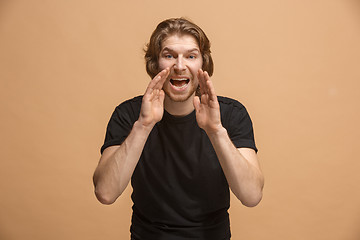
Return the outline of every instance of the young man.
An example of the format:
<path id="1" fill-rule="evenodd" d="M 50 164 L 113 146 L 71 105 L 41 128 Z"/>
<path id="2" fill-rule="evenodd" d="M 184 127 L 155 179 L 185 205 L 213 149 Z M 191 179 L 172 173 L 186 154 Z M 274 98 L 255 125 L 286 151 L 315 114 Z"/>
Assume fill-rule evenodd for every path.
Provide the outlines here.
<path id="1" fill-rule="evenodd" d="M 216 96 L 210 77 L 213 71 L 213 64 L 210 52 L 210 43 L 204 32 L 196 24 L 181 18 L 166 20 L 160 23 L 152 34 L 145 55 L 147 72 L 152 79 L 143 95 L 124 102 L 116 108 L 109 122 L 104 145 L 101 149 L 102 155 L 94 175 L 95 194 L 101 203 L 111 204 L 123 193 L 131 178 L 133 207 L 131 231 L 131 239 L 158 239 L 175 240 L 196 239 L 217 240 L 230 239 L 230 227 L 228 211 L 230 200 L 229 188 L 243 204 L 250 207 L 258 204 L 262 197 L 263 176 L 258 163 L 251 120 L 244 106 L 232 99 Z"/>

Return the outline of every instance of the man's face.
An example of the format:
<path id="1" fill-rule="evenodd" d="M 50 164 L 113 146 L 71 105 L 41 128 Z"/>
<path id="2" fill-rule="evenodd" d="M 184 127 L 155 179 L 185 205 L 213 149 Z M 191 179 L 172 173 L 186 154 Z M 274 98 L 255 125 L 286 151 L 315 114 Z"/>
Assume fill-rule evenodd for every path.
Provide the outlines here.
<path id="1" fill-rule="evenodd" d="M 198 70 L 202 67 L 203 61 L 199 47 L 195 38 L 190 35 L 172 35 L 163 41 L 159 59 L 159 65 L 160 71 L 168 67 L 170 68 L 170 73 L 164 84 L 163 89 L 165 93 L 172 101 L 183 102 L 187 100 L 192 96 L 194 96 L 196 90 L 199 82 L 197 76 Z"/>

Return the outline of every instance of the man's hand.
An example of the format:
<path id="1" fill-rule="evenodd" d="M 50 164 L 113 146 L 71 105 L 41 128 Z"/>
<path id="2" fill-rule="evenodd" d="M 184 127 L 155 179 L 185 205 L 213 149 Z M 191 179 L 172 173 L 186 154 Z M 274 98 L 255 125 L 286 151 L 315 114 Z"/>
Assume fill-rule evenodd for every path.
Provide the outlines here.
<path id="1" fill-rule="evenodd" d="M 129 182 L 140 157 L 149 134 L 155 124 L 160 121 L 163 115 L 163 104 L 165 95 L 162 89 L 162 87 L 169 73 L 168 67 L 154 77 L 149 84 L 143 97 L 139 119 L 135 123 L 130 133 L 122 144 L 109 147 L 104 150 L 98 165 L 94 173 L 93 179 L 95 188 L 95 193 L 100 202 L 104 204 L 111 204 L 122 194 Z"/>
<path id="2" fill-rule="evenodd" d="M 200 87 L 200 97 L 196 96 L 194 98 L 194 106 L 196 110 L 196 117 L 198 125 L 209 135 L 217 132 L 222 129 L 222 128 L 219 103 L 218 102 L 213 85 L 207 72 L 199 69 L 198 74 L 199 83 Z"/>
<path id="3" fill-rule="evenodd" d="M 165 94 L 162 89 L 163 85 L 169 74 L 169 67 L 160 72 L 152 79 L 147 88 L 142 100 L 140 115 L 138 120 L 143 126 L 152 128 L 155 124 L 161 120 L 163 115 L 164 109 L 163 105 L 164 101 Z"/>

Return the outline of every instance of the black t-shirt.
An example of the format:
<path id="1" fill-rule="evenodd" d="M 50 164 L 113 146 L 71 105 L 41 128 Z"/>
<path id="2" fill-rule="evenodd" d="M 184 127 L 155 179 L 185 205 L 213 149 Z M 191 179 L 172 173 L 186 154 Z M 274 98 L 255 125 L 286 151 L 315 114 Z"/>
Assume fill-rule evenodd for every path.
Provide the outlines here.
<path id="1" fill-rule="evenodd" d="M 230 226 L 228 212 L 230 201 L 229 187 L 215 152 L 205 132 L 197 125 L 195 111 L 184 117 L 175 117 L 165 111 L 162 120 L 155 125 L 148 138 L 138 163 L 131 178 L 133 207 L 131 234 L 133 239 L 156 239 L 177 240 L 194 239 L 221 240 L 230 238 Z M 240 103 L 230 98 L 218 97 L 220 108 L 222 125 L 226 128 L 230 138 L 237 148 L 244 147 L 256 150 L 251 120 L 244 106 Z M 120 104 L 115 110 L 109 122 L 104 144 L 101 150 L 113 145 L 120 145 L 126 138 L 130 132 L 134 123 L 138 119 L 143 96 L 139 96 Z"/>

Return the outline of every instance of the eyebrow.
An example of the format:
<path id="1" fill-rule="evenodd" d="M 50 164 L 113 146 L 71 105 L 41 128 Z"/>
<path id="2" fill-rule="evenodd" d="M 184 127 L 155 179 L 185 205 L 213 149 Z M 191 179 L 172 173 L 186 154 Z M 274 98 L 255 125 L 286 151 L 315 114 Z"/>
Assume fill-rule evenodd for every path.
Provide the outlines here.
<path id="1" fill-rule="evenodd" d="M 171 48 L 167 47 L 164 47 L 161 52 L 167 51 L 171 52 L 175 52 L 175 50 Z M 187 52 L 196 52 L 194 51 L 199 52 L 201 51 L 197 48 L 193 48 L 186 51 Z"/>

